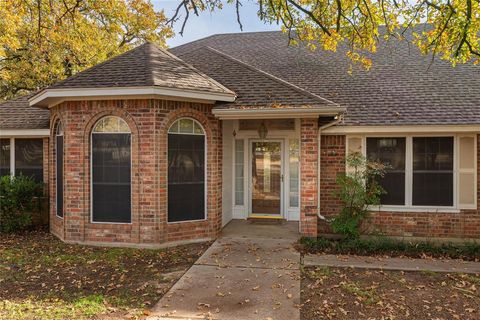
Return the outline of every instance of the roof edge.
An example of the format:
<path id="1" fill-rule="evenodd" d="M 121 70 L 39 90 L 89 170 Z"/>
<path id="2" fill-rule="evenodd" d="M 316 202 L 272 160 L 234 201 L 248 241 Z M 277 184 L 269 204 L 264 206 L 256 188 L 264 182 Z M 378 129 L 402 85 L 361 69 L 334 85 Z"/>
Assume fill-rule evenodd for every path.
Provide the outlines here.
<path id="1" fill-rule="evenodd" d="M 340 107 L 334 107 L 330 108 L 320 107 L 309 107 L 299 108 L 288 107 L 286 108 L 260 108 L 238 109 L 230 109 L 214 108 L 212 112 L 214 116 L 222 120 L 249 119 L 257 119 L 259 118 L 268 119 L 303 118 L 317 118 L 320 116 L 335 116 L 344 112 L 346 108 Z"/>
<path id="2" fill-rule="evenodd" d="M 471 133 L 480 132 L 480 128 L 478 124 L 458 124 L 446 125 L 430 124 L 390 125 L 387 124 L 383 125 L 337 125 L 326 129 L 322 131 L 322 134 L 350 134 L 354 135 L 373 134 L 403 133 L 458 133 Z"/>
<path id="3" fill-rule="evenodd" d="M 86 98 L 89 100 L 96 99 L 100 100 L 119 99 L 135 99 L 151 97 L 179 98 L 183 100 L 202 101 L 212 103 L 217 101 L 228 102 L 233 102 L 237 96 L 232 92 L 223 93 L 221 92 L 212 92 L 197 90 L 182 89 L 167 87 L 151 86 L 145 87 L 117 87 L 95 88 L 69 88 L 45 89 L 32 97 L 28 100 L 30 106 L 36 106 L 48 108 L 69 99 L 77 99 Z"/>

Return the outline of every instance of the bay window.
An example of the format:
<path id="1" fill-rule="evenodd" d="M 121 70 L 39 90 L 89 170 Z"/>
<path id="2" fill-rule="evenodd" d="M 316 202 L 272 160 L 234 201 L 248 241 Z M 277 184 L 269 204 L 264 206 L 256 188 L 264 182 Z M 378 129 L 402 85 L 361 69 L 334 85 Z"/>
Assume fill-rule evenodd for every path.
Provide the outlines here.
<path id="1" fill-rule="evenodd" d="M 202 220 L 206 218 L 206 210 L 205 206 L 206 202 L 205 169 L 205 134 L 201 125 L 195 120 L 188 118 L 182 118 L 173 123 L 168 132 L 168 222 L 176 222 Z"/>
<path id="2" fill-rule="evenodd" d="M 129 127 L 123 119 L 112 116 L 108 116 L 99 120 L 95 126 L 91 135 L 91 154 L 92 176 L 92 222 L 109 223 L 131 223 L 131 135 Z"/>

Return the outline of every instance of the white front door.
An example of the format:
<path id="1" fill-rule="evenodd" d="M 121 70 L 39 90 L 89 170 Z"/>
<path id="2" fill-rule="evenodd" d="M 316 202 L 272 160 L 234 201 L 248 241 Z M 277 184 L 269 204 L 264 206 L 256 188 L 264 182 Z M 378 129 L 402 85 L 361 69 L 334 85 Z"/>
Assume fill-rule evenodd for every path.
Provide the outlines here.
<path id="1" fill-rule="evenodd" d="M 283 141 L 279 140 L 268 140 L 266 141 L 250 140 L 250 171 L 249 175 L 250 189 L 250 216 L 279 217 L 283 217 L 283 183 L 284 179 L 283 164 Z"/>

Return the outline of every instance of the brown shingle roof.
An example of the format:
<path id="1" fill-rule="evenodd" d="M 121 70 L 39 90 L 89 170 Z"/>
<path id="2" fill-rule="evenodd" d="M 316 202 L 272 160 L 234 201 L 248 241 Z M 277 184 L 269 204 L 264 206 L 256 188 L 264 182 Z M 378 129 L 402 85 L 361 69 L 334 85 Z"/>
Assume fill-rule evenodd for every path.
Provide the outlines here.
<path id="1" fill-rule="evenodd" d="M 283 80 L 259 70 L 225 54 L 210 48 L 202 47 L 195 50 L 187 52 L 179 57 L 190 62 L 193 66 L 204 72 L 236 93 L 238 98 L 232 103 L 217 103 L 215 109 L 235 108 L 239 108 L 243 109 L 281 107 L 306 108 L 312 107 L 323 108 L 336 108 L 340 106 L 309 92 L 295 86 Z"/>
<path id="2" fill-rule="evenodd" d="M 0 104 L 0 130 L 11 129 L 48 129 L 49 125 L 50 111 L 43 109 L 29 106 L 28 100 L 31 95 L 26 95 L 1 103 Z"/>
<path id="3" fill-rule="evenodd" d="M 46 89 L 97 88 L 132 87 L 147 87 L 156 86 L 166 88 L 184 89 L 216 93 L 231 93 L 228 89 L 186 63 L 164 50 L 151 43 L 146 43 L 142 45 L 93 67 L 77 74 L 65 80 L 51 86 Z"/>
<path id="4" fill-rule="evenodd" d="M 374 65 L 370 71 L 356 70 L 350 76 L 348 72 L 349 63 L 345 56 L 346 48 L 341 48 L 336 52 L 329 52 L 320 50 L 312 51 L 302 45 L 289 47 L 287 36 L 281 32 L 256 32 L 252 33 L 226 34 L 215 35 L 171 49 L 171 52 L 189 62 L 196 58 L 186 54 L 201 47 L 210 47 L 304 89 L 346 107 L 345 124 L 350 125 L 469 124 L 480 124 L 480 66 L 469 64 L 453 66 L 437 57 L 432 63 L 431 56 L 421 55 L 417 48 L 404 41 L 394 41 L 380 44 L 376 53 L 371 56 Z M 235 77 L 235 73 L 226 68 L 224 77 Z M 197 68 L 206 71 L 209 67 L 196 64 Z"/>

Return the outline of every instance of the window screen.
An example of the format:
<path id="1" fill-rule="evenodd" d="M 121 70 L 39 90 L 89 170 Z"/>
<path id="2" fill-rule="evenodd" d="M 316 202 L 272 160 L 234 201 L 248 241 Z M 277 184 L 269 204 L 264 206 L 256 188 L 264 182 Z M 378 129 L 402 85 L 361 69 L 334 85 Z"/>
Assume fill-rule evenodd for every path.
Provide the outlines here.
<path id="1" fill-rule="evenodd" d="M 0 139 L 0 176 L 9 175 L 10 175 L 10 139 Z"/>
<path id="2" fill-rule="evenodd" d="M 194 220 L 200 220 L 205 218 L 205 137 L 201 128 L 197 123 L 190 119 L 181 119 L 174 124 L 168 135 L 168 222 L 176 222 Z M 187 121 L 193 122 L 189 125 Z M 188 128 L 192 129 L 187 132 Z"/>
<path id="3" fill-rule="evenodd" d="M 102 128 L 97 134 L 94 130 L 92 134 L 92 222 L 131 223 L 131 133 L 106 133 Z"/>
<path id="4" fill-rule="evenodd" d="M 15 176 L 22 175 L 32 177 L 35 181 L 39 182 L 43 182 L 43 139 L 15 139 Z"/>
<path id="5" fill-rule="evenodd" d="M 413 137 L 413 187 L 412 204 L 424 206 L 453 206 L 453 163 L 454 141 L 453 137 Z"/>
<path id="6" fill-rule="evenodd" d="M 380 178 L 378 182 L 385 191 L 385 193 L 380 196 L 380 203 L 384 205 L 405 205 L 405 170 L 406 138 L 389 138 L 367 138 L 367 156 L 369 160 L 380 162 L 389 166 L 388 167 L 384 176 Z"/>
<path id="7" fill-rule="evenodd" d="M 63 148 L 64 150 L 63 141 L 64 143 L 63 137 L 63 133 L 61 130 L 61 125 L 59 124 L 57 128 L 56 141 L 56 215 L 63 218 L 63 160 L 64 155 Z"/>

